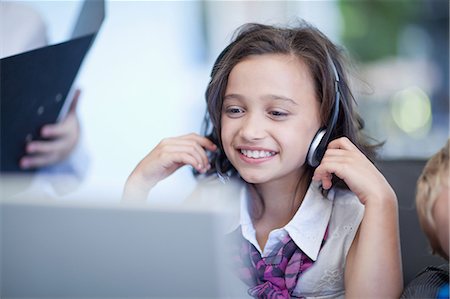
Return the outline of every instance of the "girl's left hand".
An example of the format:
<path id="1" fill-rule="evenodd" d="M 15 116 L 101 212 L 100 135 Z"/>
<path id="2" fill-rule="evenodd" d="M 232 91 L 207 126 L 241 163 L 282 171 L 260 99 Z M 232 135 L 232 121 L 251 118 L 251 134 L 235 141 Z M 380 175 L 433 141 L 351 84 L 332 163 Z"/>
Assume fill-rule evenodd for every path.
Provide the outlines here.
<path id="1" fill-rule="evenodd" d="M 362 204 L 366 204 L 367 198 L 377 197 L 381 199 L 386 198 L 396 198 L 395 193 L 384 177 L 369 159 L 346 137 L 341 137 L 330 142 L 323 158 L 320 164 L 316 169 L 312 179 L 316 181 L 321 181 L 323 189 L 330 189 L 332 185 L 332 174 L 336 175 L 344 181 L 350 189 L 360 200 Z"/>

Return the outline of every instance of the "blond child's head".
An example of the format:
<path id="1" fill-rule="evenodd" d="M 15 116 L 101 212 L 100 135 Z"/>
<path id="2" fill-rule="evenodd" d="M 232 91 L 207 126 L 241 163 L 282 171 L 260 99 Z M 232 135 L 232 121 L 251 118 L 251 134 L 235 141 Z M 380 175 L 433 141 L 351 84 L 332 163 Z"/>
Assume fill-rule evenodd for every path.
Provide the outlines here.
<path id="1" fill-rule="evenodd" d="M 449 246 L 449 146 L 450 138 L 441 150 L 431 157 L 425 166 L 417 182 L 416 204 L 419 220 L 422 228 L 427 236 L 432 249 L 433 253 L 437 254 L 448 260 Z"/>

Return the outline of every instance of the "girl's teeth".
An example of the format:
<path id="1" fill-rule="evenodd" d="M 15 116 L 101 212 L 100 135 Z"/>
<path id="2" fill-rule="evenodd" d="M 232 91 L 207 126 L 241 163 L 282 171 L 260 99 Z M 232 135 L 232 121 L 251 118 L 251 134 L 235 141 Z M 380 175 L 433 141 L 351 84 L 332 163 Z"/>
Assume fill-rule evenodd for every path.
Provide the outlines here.
<path id="1" fill-rule="evenodd" d="M 263 158 L 271 156 L 275 154 L 275 152 L 261 151 L 253 150 L 255 151 L 247 150 L 242 150 L 242 149 L 240 150 L 242 154 L 248 157 L 257 159 L 258 158 Z"/>

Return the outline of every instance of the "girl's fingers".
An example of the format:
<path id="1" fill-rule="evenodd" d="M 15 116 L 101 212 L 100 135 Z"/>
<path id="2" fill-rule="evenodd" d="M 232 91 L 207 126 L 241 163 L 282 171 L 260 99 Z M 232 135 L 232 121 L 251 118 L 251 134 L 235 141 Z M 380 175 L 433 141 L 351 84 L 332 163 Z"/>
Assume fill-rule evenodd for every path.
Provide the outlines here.
<path id="1" fill-rule="evenodd" d="M 184 153 L 192 157 L 196 161 L 191 163 L 190 163 L 193 167 L 199 171 L 206 168 L 208 164 L 207 160 L 206 153 L 201 153 L 194 147 L 186 145 L 169 145 L 161 149 L 161 156 L 165 157 L 164 159 L 169 163 L 180 154 Z M 181 162 L 180 160 L 175 162 Z"/>
<path id="2" fill-rule="evenodd" d="M 130 177 L 135 178 L 143 178 L 148 186 L 152 186 L 168 176 L 184 165 L 190 165 L 195 169 L 201 173 L 205 173 L 210 167 L 207 154 L 205 149 L 215 150 L 216 146 L 208 139 L 196 134 L 190 134 L 183 136 L 163 139 L 137 166 Z"/>
<path id="3" fill-rule="evenodd" d="M 140 162 L 135 168 L 127 181 L 127 185 L 134 186 L 139 186 L 137 188 L 149 191 L 152 187 L 184 165 L 190 165 L 200 171 L 198 167 L 199 162 L 197 158 L 190 153 L 183 151 L 169 152 L 171 151 L 159 152 L 158 152 L 157 148 L 142 160 Z"/>
<path id="4" fill-rule="evenodd" d="M 180 138 L 185 139 L 191 139 L 195 141 L 203 147 L 211 151 L 213 151 L 217 150 L 217 147 L 212 141 L 205 137 L 194 133 L 190 133 L 192 134 L 185 135 Z"/>
<path id="5" fill-rule="evenodd" d="M 332 187 L 332 178 L 334 174 L 343 180 L 346 181 L 350 174 L 351 170 L 348 169 L 348 165 L 353 165 L 353 168 L 358 167 L 360 162 L 358 161 L 359 157 L 357 148 L 346 138 L 341 138 L 331 141 L 319 166 L 314 170 L 313 180 L 322 182 L 322 186 L 324 189 L 328 189 Z"/>
<path id="6" fill-rule="evenodd" d="M 170 167 L 167 169 L 171 172 L 175 171 L 175 170 L 184 165 L 190 165 L 200 171 L 198 168 L 198 160 L 193 156 L 185 152 L 179 152 L 171 155 L 172 160 L 175 164 L 175 169 L 171 169 L 174 167 Z"/>
<path id="7" fill-rule="evenodd" d="M 316 168 L 314 173 L 314 177 L 317 178 L 321 178 L 331 176 L 334 174 L 343 179 L 342 177 L 341 170 L 345 165 L 345 163 L 336 162 L 332 162 L 328 161 L 329 162 L 323 163 Z"/>
<path id="8" fill-rule="evenodd" d="M 331 188 L 332 186 L 332 179 L 334 172 L 330 171 L 328 171 L 325 169 L 320 169 L 316 168 L 312 179 L 315 181 L 320 181 L 323 188 L 327 190 Z"/>
<path id="9" fill-rule="evenodd" d="M 320 181 L 322 185 L 323 188 L 327 190 L 331 188 L 332 186 L 332 174 L 328 173 L 322 175 L 314 174 L 313 179 L 315 181 Z"/>
<path id="10" fill-rule="evenodd" d="M 333 140 L 328 144 L 327 149 L 340 149 L 354 151 L 359 151 L 359 149 L 346 137 L 343 137 Z"/>
<path id="11" fill-rule="evenodd" d="M 200 159 L 199 161 L 201 165 L 201 168 L 206 167 L 210 164 L 209 163 L 207 155 L 205 149 L 199 143 L 194 140 L 189 139 L 185 140 L 183 139 L 178 141 L 176 146 L 183 146 L 186 148 L 192 148 L 197 154 Z"/>
<path id="12" fill-rule="evenodd" d="M 383 176 L 371 161 L 352 143 L 346 138 L 338 138 L 330 143 L 320 164 L 314 171 L 313 180 L 321 182 L 324 189 L 329 189 L 332 185 L 332 175 L 335 175 L 344 181 L 352 192 L 360 199 L 361 203 L 365 204 L 369 200 L 382 199 L 385 197 L 392 197 L 393 191 Z"/>
<path id="13" fill-rule="evenodd" d="M 345 156 L 349 154 L 349 152 L 348 150 L 340 149 L 329 149 L 331 148 L 327 149 L 324 155 L 322 160 L 327 158 L 334 157 L 340 157 Z"/>
<path id="14" fill-rule="evenodd" d="M 204 168 L 204 169 L 208 168 L 209 164 L 208 158 L 205 149 L 210 150 L 208 151 L 213 151 L 217 150 L 217 146 L 213 142 L 207 138 L 194 133 L 186 135 L 180 137 L 164 139 L 161 143 L 162 146 L 179 146 L 192 147 L 198 154 L 201 158 L 199 162 L 200 168 Z"/>
<path id="15" fill-rule="evenodd" d="M 153 186 L 163 179 L 170 175 L 184 165 L 189 165 L 201 173 L 205 173 L 210 167 L 207 155 L 206 150 L 213 151 L 217 149 L 216 145 L 208 139 L 197 134 L 189 134 L 178 137 L 163 139 L 136 167 L 130 175 L 127 181 L 124 192 L 124 198 L 131 197 L 144 199 Z"/>
<path id="16" fill-rule="evenodd" d="M 207 165 L 208 163 L 207 155 L 205 149 L 194 140 L 186 139 L 175 138 L 173 139 L 167 139 L 162 141 L 156 148 L 161 152 L 170 151 L 168 152 L 185 151 L 192 151 L 196 153 L 199 159 L 199 163 L 203 165 Z"/>

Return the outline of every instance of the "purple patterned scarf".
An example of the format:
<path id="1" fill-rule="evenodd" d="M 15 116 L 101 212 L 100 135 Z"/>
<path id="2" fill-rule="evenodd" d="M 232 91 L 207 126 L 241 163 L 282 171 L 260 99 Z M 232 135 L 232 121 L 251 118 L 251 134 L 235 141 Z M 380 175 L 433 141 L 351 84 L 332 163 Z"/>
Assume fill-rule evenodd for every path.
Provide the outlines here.
<path id="1" fill-rule="evenodd" d="M 240 247 L 234 255 L 234 261 L 237 265 L 239 277 L 250 287 L 248 293 L 255 298 L 266 299 L 283 299 L 293 297 L 292 293 L 295 288 L 302 273 L 312 266 L 313 261 L 297 247 L 288 234 L 267 257 L 262 257 L 254 245 L 242 237 L 240 229 L 237 229 L 233 234 L 237 232 L 240 236 L 238 244 Z M 327 236 L 327 229 L 321 246 L 323 246 Z"/>

